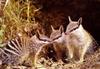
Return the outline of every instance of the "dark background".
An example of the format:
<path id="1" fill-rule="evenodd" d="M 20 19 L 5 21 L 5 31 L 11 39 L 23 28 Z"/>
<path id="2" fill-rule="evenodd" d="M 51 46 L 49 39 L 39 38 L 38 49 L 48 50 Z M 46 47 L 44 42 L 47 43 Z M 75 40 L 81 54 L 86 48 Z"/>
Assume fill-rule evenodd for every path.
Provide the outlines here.
<path id="1" fill-rule="evenodd" d="M 68 16 L 71 16 L 72 20 L 78 20 L 81 16 L 83 19 L 83 23 L 82 23 L 85 29 L 99 42 L 100 42 L 100 0 L 33 0 L 33 5 L 34 3 L 37 7 L 42 6 L 42 8 L 36 15 L 39 15 L 37 16 L 36 16 L 36 20 L 39 21 L 42 26 L 44 26 L 45 30 L 47 35 L 51 33 L 48 31 L 52 30 L 50 29 L 50 25 L 52 25 L 56 28 L 59 28 L 60 25 L 63 25 L 66 30 L 66 27 L 69 22 L 68 21 Z"/>

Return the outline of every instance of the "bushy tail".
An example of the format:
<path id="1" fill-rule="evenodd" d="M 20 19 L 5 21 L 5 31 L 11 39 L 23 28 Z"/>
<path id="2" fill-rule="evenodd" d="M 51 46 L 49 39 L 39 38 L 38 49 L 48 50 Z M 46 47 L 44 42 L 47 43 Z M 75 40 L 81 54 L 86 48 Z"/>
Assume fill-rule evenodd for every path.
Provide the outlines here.
<path id="1" fill-rule="evenodd" d="M 26 54 L 29 54 L 29 42 L 28 38 L 24 37 L 18 37 L 16 38 L 11 40 L 7 42 L 5 46 L 1 48 L 0 49 L 1 53 L 0 54 L 0 60 L 3 62 L 1 63 L 8 64 L 16 64 L 20 63 L 25 60 L 26 56 L 27 58 Z M 24 57 L 25 57 L 25 58 L 24 59 Z M 19 60 L 20 60 L 20 61 L 19 62 Z"/>

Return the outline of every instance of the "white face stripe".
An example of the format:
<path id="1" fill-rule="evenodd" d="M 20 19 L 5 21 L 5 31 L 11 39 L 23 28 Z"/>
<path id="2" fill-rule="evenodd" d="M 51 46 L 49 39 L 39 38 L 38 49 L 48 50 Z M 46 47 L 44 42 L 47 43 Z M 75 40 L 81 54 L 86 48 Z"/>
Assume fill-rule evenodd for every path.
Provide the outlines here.
<path id="1" fill-rule="evenodd" d="M 67 31 L 65 32 L 69 32 L 69 33 L 74 31 L 78 29 L 79 28 L 81 24 L 75 21 L 76 22 L 69 23 L 69 25 L 67 27 Z M 74 26 L 73 27 L 73 25 L 74 25 Z M 71 29 L 68 29 L 69 28 Z"/>
<path id="2" fill-rule="evenodd" d="M 49 42 L 50 42 L 50 38 L 49 38 L 46 36 L 41 37 L 43 36 L 39 37 L 40 38 L 37 37 L 38 40 L 46 42 L 46 41 Z"/>
<path id="3" fill-rule="evenodd" d="M 62 34 L 64 31 L 62 24 L 59 28 L 60 29 L 54 29 L 52 25 L 51 24 L 52 31 L 50 37 L 50 39 L 53 41 L 58 40 L 60 40 L 58 39 L 62 37 Z"/>
<path id="4" fill-rule="evenodd" d="M 43 34 L 39 34 L 38 38 L 35 34 L 31 39 L 33 42 L 33 40 L 40 43 L 47 43 L 48 41 L 48 43 L 52 40 L 50 38 Z"/>
<path id="5" fill-rule="evenodd" d="M 62 35 L 61 31 L 59 30 L 54 30 L 56 31 L 52 31 L 50 37 L 51 40 L 55 40 L 61 37 Z"/>
<path id="6" fill-rule="evenodd" d="M 59 35 L 59 36 L 53 39 L 53 41 L 58 39 L 62 37 L 62 35 Z"/>
<path id="7" fill-rule="evenodd" d="M 67 33 L 70 33 L 78 29 L 80 26 L 82 22 L 82 17 L 80 17 L 78 21 L 72 21 L 70 17 L 71 16 L 68 16 L 69 22 L 69 23 L 66 30 Z"/>

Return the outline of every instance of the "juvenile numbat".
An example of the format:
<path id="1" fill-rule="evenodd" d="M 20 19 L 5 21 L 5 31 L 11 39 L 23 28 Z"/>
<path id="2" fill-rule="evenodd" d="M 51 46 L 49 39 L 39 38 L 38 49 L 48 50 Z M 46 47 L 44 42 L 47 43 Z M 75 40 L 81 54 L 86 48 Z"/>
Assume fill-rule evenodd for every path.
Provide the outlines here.
<path id="1" fill-rule="evenodd" d="M 69 53 L 70 58 L 76 58 L 76 56 L 79 60 L 79 62 L 83 62 L 84 61 L 84 57 L 87 52 L 91 53 L 92 52 L 96 49 L 97 43 L 96 42 L 90 34 L 91 33 L 89 33 L 83 28 L 82 23 L 82 18 L 78 18 L 80 19 L 77 21 L 72 21 L 69 15 L 68 19 L 69 17 L 69 23 L 66 30 L 67 45 L 67 46 Z"/>
<path id="2" fill-rule="evenodd" d="M 66 46 L 65 34 L 63 30 L 63 26 L 59 26 L 61 27 L 57 30 L 54 29 L 53 26 L 51 26 L 52 30 L 50 37 L 50 38 L 52 41 L 54 49 L 56 53 L 56 57 L 57 61 L 58 61 L 62 62 L 67 56 L 68 52 Z"/>
<path id="3" fill-rule="evenodd" d="M 38 57 L 40 57 L 38 55 L 41 51 L 43 45 L 48 43 L 49 41 L 49 40 L 46 36 L 39 33 L 38 32 L 38 36 L 35 35 L 30 38 L 31 37 L 21 37 L 23 36 L 19 37 L 18 37 L 7 42 L 4 46 L 5 47 L 0 48 L 0 64 L 3 65 L 8 65 L 12 66 L 25 65 L 25 67 L 28 63 L 28 66 L 33 66 L 33 65 L 37 66 Z"/>
<path id="4" fill-rule="evenodd" d="M 41 56 L 45 55 L 43 54 L 40 55 L 41 51 L 42 52 L 44 45 L 45 47 L 48 43 L 49 45 L 49 43 L 51 40 L 46 36 L 42 34 L 40 34 L 39 30 L 38 33 L 39 34 L 32 36 L 30 40 L 31 40 L 31 47 L 33 51 L 34 55 L 34 65 L 37 67 L 41 67 L 40 62 L 37 61 L 41 58 Z M 45 50 L 44 49 L 44 51 L 45 51 Z"/>

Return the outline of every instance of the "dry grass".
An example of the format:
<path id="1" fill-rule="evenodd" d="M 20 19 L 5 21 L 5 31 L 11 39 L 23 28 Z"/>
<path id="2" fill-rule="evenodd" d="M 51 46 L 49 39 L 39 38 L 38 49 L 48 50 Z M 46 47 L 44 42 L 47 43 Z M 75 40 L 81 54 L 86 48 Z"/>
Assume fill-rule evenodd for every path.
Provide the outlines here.
<path id="1" fill-rule="evenodd" d="M 18 33 L 25 34 L 26 34 L 27 31 L 26 30 L 28 26 L 28 29 L 33 28 L 32 25 L 33 27 L 35 23 L 36 25 L 35 17 L 34 16 L 37 11 L 38 11 L 38 7 L 37 9 L 33 4 L 32 6 L 32 2 L 29 0 L 6 0 L 5 7 L 4 5 L 3 12 L 4 16 L 2 16 L 2 18 L 0 20 L 1 24 L 0 22 L 1 31 L 2 33 L 2 29 L 4 31 L 3 34 L 5 34 L 0 36 L 4 36 L 3 40 L 8 40 L 13 38 L 14 36 L 15 38 Z"/>

